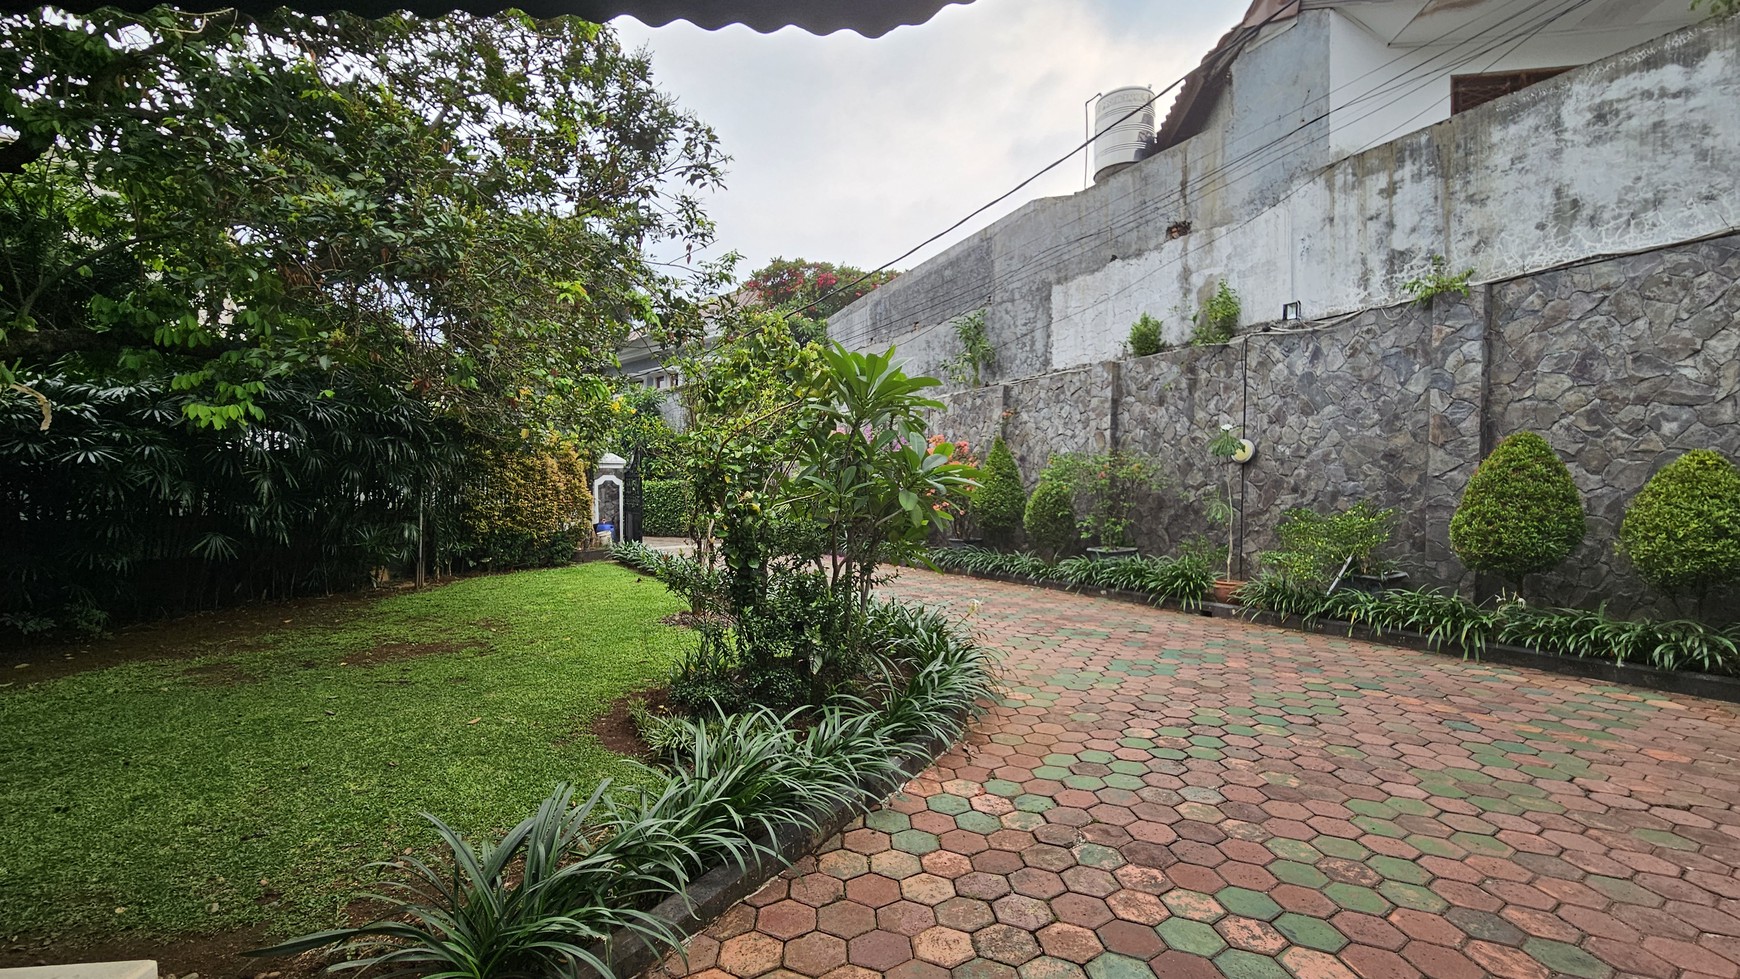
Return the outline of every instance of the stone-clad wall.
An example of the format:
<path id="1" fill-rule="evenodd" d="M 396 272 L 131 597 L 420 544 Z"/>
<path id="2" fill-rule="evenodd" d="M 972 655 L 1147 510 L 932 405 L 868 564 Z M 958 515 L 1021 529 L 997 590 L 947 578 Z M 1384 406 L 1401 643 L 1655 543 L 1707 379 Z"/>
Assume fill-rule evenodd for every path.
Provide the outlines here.
<path id="1" fill-rule="evenodd" d="M 1626 503 L 1649 476 L 1688 449 L 1713 448 L 1740 459 L 1740 235 L 1521 279 L 1494 288 L 1496 328 L 1491 348 L 1490 438 L 1524 428 L 1541 432 L 1566 460 L 1584 495 L 1589 519 L 1588 538 L 1551 582 L 1543 582 L 1545 599 L 1568 603 L 1603 595 L 1621 601 L 1648 591 L 1612 548 Z"/>
<path id="2" fill-rule="evenodd" d="M 1225 346 L 1176 350 L 951 393 L 936 430 L 986 445 L 999 431 L 1007 437 L 1029 484 L 1053 452 L 1117 447 L 1153 455 L 1173 469 L 1173 488 L 1144 504 L 1138 542 L 1152 552 L 1168 551 L 1193 534 L 1218 532 L 1205 520 L 1204 496 L 1223 487 L 1228 467 L 1207 457 L 1206 444 L 1223 422 L 1232 422 L 1259 446 L 1257 458 L 1237 474 L 1245 572 L 1272 543 L 1275 523 L 1290 506 L 1335 510 L 1365 498 L 1401 512 L 1392 555 L 1417 583 L 1472 590 L 1476 583 L 1448 549 L 1448 523 L 1473 470 L 1498 438 L 1523 429 L 1541 432 L 1565 458 L 1585 495 L 1590 516 L 1588 541 L 1560 572 L 1533 589 L 1544 599 L 1570 604 L 1608 599 L 1617 609 L 1659 606 L 1612 550 L 1624 505 L 1654 472 L 1686 449 L 1710 446 L 1740 459 L 1740 235 L 1520 278 L 1477 290 L 1472 297 L 1373 310 L 1302 328 L 1252 330 Z"/>

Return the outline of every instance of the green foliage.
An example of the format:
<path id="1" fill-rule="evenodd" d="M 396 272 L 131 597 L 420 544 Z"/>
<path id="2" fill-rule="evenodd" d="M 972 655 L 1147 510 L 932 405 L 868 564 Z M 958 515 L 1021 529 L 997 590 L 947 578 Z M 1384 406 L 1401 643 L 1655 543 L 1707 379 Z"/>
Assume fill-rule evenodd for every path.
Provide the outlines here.
<path id="1" fill-rule="evenodd" d="M 958 384 L 976 387 L 981 385 L 983 372 L 991 367 L 995 360 L 995 348 L 990 344 L 986 322 L 988 311 L 981 309 L 960 317 L 951 323 L 960 351 L 957 356 L 945 364 L 944 368 L 950 380 Z"/>
<path id="2" fill-rule="evenodd" d="M 1451 546 L 1465 565 L 1474 570 L 1495 573 L 1516 587 L 1526 575 L 1548 571 L 1559 565 L 1584 538 L 1585 520 L 1581 497 L 1566 466 L 1541 436 L 1523 431 L 1504 439 L 1474 472 L 1450 524 Z"/>
<path id="3" fill-rule="evenodd" d="M 261 420 L 282 377 L 309 368 L 348 367 L 393 390 L 408 391 L 489 436 L 554 430 L 590 443 L 599 437 L 613 347 L 638 323 L 695 315 L 697 303 L 645 261 L 641 247 L 658 242 L 705 245 L 712 231 L 697 201 L 719 183 L 723 161 L 710 130 L 654 88 L 645 56 L 623 51 L 612 29 L 574 19 L 312 15 L 285 9 L 260 17 L 159 8 L 135 15 L 109 8 L 48 18 L 35 11 L 0 16 L 0 76 L 9 80 L 4 116 L 17 138 L 0 145 L 0 363 L 39 368 L 76 354 L 80 376 L 123 384 L 162 380 L 186 397 L 181 416 L 203 427 L 230 428 Z"/>
<path id="4" fill-rule="evenodd" d="M 938 568 L 963 571 L 979 575 L 1000 575 L 1037 581 L 1062 583 L 1078 589 L 1095 588 L 1148 594 L 1156 602 L 1171 601 L 1186 609 L 1197 608 L 1211 587 L 1215 576 L 1207 559 L 1199 555 L 1183 555 L 1173 558 L 1136 557 L 1105 561 L 1077 557 L 1052 563 L 1030 554 L 1007 553 L 981 548 L 954 548 L 931 551 L 928 562 Z"/>
<path id="5" fill-rule="evenodd" d="M 1740 0 L 1692 0 L 1692 9 L 1697 10 L 1707 8 L 1715 15 L 1728 15 L 1740 10 Z"/>
<path id="6" fill-rule="evenodd" d="M 1276 530 L 1282 547 L 1262 555 L 1262 565 L 1301 587 L 1325 591 L 1345 568 L 1348 574 L 1371 575 L 1383 570 L 1374 554 L 1390 540 L 1396 514 L 1394 509 L 1378 508 L 1366 501 L 1360 501 L 1339 514 L 1321 514 L 1306 508 L 1294 508 L 1285 512 Z"/>
<path id="7" fill-rule="evenodd" d="M 600 786 L 588 804 L 573 809 L 566 789 L 557 790 L 531 822 L 539 875 L 511 884 L 515 865 L 531 870 L 527 859 L 490 866 L 467 844 L 451 846 L 459 877 L 480 883 L 464 892 L 428 886 L 405 906 L 416 926 L 385 922 L 321 933 L 270 950 L 286 954 L 340 943 L 354 957 L 354 942 L 385 934 L 401 935 L 414 948 L 441 948 L 443 953 L 416 958 L 413 964 L 457 962 L 456 976 L 499 976 L 512 966 L 576 958 L 572 940 L 585 925 L 609 914 L 634 925 L 644 940 L 667 946 L 679 941 L 630 911 L 679 892 L 712 867 L 774 857 L 774 828 L 785 826 L 814 831 L 822 814 L 841 808 L 866 809 L 902 778 L 901 761 L 922 749 L 952 742 L 994 691 L 988 656 L 970 640 L 953 632 L 936 613 L 882 603 L 870 612 L 875 634 L 882 637 L 880 681 L 868 699 L 846 699 L 821 709 L 805 729 L 796 725 L 796 716 L 760 708 L 737 715 L 675 721 L 665 735 L 673 759 L 669 769 L 646 773 L 662 785 L 613 802 Z M 442 874 L 412 867 L 417 879 L 440 882 Z M 562 882 L 527 894 L 524 889 L 548 877 Z M 475 919 L 523 927 L 474 927 Z M 494 857 L 507 844 L 482 851 Z"/>
<path id="8" fill-rule="evenodd" d="M 675 946 L 682 938 L 668 922 L 633 906 L 587 899 L 612 877 L 611 889 L 624 894 L 655 893 L 662 880 L 652 868 L 625 864 L 590 844 L 591 823 L 608 813 L 603 801 L 609 782 L 604 780 L 584 803 L 573 805 L 573 787 L 562 783 L 532 814 L 500 838 L 475 845 L 438 818 L 425 814 L 440 838 L 445 858 L 433 866 L 414 856 L 371 865 L 403 876 L 369 898 L 399 910 L 403 920 L 385 919 L 367 925 L 319 933 L 255 953 L 261 955 L 293 955 L 335 944 L 347 965 L 359 969 L 383 967 L 431 972 L 460 979 L 489 979 L 504 975 L 575 975 L 581 966 L 611 975 L 608 963 L 591 949 L 621 928 L 649 942 Z"/>
<path id="9" fill-rule="evenodd" d="M 1218 285 L 1216 291 L 1200 313 L 1190 339 L 1191 346 L 1223 344 L 1231 341 L 1236 332 L 1242 312 L 1242 305 L 1237 293 L 1223 280 Z"/>
<path id="10" fill-rule="evenodd" d="M 1005 542 L 1022 529 L 1027 499 L 1017 464 L 1004 439 L 998 436 L 987 456 L 979 486 L 972 495 L 972 509 L 979 526 L 995 541 Z"/>
<path id="11" fill-rule="evenodd" d="M 666 480 L 647 480 L 642 483 L 643 501 L 643 521 L 642 530 L 645 535 L 661 537 L 685 537 L 690 535 L 694 516 L 694 508 L 691 486 L 686 480 L 670 479 Z"/>
<path id="12" fill-rule="evenodd" d="M 1419 304 L 1429 304 L 1440 295 L 1457 295 L 1465 297 L 1470 293 L 1470 281 L 1476 272 L 1472 268 L 1453 274 L 1448 271 L 1448 263 L 1444 256 L 1433 254 L 1430 259 L 1430 269 L 1422 275 L 1405 281 L 1401 287 Z"/>
<path id="13" fill-rule="evenodd" d="M 464 833 L 500 832 L 559 780 L 638 779 L 636 770 L 587 734 L 589 722 L 625 693 L 659 682 L 692 637 L 659 621 L 682 606 L 659 585 L 618 567 L 597 563 L 549 570 L 477 577 L 366 601 L 314 601 L 242 616 L 201 616 L 120 633 L 103 648 L 121 664 L 49 680 L 30 678 L 41 669 L 8 670 L 2 706 L 9 760 L 0 770 L 0 833 L 9 848 L 0 893 L 8 928 L 19 934 L 110 935 L 118 920 L 146 935 L 205 933 L 259 927 L 280 935 L 324 928 L 369 879 L 356 873 L 364 862 L 424 852 L 438 840 L 419 812 L 432 811 Z M 249 838 L 243 846 L 212 846 L 223 834 Z"/>
<path id="14" fill-rule="evenodd" d="M 549 566 L 572 561 L 575 550 L 591 537 L 592 500 L 585 464 L 571 448 L 555 447 L 541 451 L 481 452 L 474 455 L 459 517 L 464 532 L 463 559 L 471 565 L 499 569 Z"/>
<path id="15" fill-rule="evenodd" d="M 1023 518 L 1023 527 L 1028 541 L 1054 559 L 1072 549 L 1080 537 L 1074 505 L 1074 490 L 1061 479 L 1042 477 L 1038 485 L 1028 497 Z"/>
<path id="16" fill-rule="evenodd" d="M 897 278 L 900 272 L 887 270 L 870 273 L 848 265 L 800 259 L 775 258 L 771 263 L 749 274 L 746 284 L 769 308 L 800 314 L 808 320 L 826 320 L 862 296 Z M 800 342 L 818 337 L 798 337 Z"/>
<path id="17" fill-rule="evenodd" d="M 1646 581 L 1671 594 L 1690 593 L 1700 598 L 1708 588 L 1740 582 L 1740 473 L 1730 461 L 1714 450 L 1693 450 L 1679 457 L 1652 476 L 1628 505 L 1619 533 L 1619 547 Z"/>
<path id="18" fill-rule="evenodd" d="M 1489 610 L 1452 594 L 1431 590 L 1397 590 L 1374 592 L 1345 589 L 1327 595 L 1277 574 L 1266 574 L 1246 584 L 1236 596 L 1245 607 L 1301 618 L 1307 624 L 1328 621 L 1366 627 L 1380 636 L 1386 632 L 1408 632 L 1424 637 L 1433 648 L 1458 648 L 1466 655 L 1477 655 L 1491 643 L 1505 643 L 1552 654 L 1640 663 L 1664 670 L 1694 670 L 1718 674 L 1740 673 L 1740 625 L 1722 630 L 1694 621 L 1625 620 L 1608 615 L 1604 607 L 1593 611 L 1564 608 L 1536 608 L 1519 601 L 1506 601 Z"/>
<path id="19" fill-rule="evenodd" d="M 1740 670 L 1740 626 L 1720 630 L 1692 620 L 1661 621 L 1620 619 L 1607 614 L 1604 606 L 1593 611 L 1573 609 L 1538 609 L 1514 602 L 1500 609 L 1498 640 L 1561 655 L 1643 663 L 1662 670 L 1696 670 L 1709 673 L 1732 674 Z"/>
<path id="20" fill-rule="evenodd" d="M 1068 486 L 1076 500 L 1086 500 L 1086 512 L 1078 521 L 1080 536 L 1106 547 L 1128 546 L 1139 495 L 1162 490 L 1169 483 L 1157 461 L 1147 456 L 1122 450 L 1095 454 L 1061 453 L 1051 458 L 1040 478 L 1042 484 L 1049 481 Z"/>
<path id="21" fill-rule="evenodd" d="M 342 368 L 287 375 L 257 396 L 267 415 L 246 431 L 195 426 L 183 411 L 199 395 L 174 389 L 164 380 L 128 384 L 91 382 L 72 372 L 29 373 L 30 382 L 56 403 L 55 424 L 45 433 L 32 401 L 0 400 L 0 540 L 6 540 L 6 560 L 0 567 L 0 603 L 14 631 L 92 631 L 111 615 L 116 621 L 221 606 L 263 597 L 280 599 L 366 586 L 376 571 L 406 572 L 416 559 L 420 518 L 431 544 L 424 555 L 431 565 L 445 564 L 464 535 L 455 501 L 463 485 L 467 449 L 453 429 L 418 399 Z"/>
<path id="22" fill-rule="evenodd" d="M 1128 346 L 1132 355 L 1138 357 L 1148 356 L 1166 350 L 1167 346 L 1162 337 L 1162 322 L 1144 312 L 1130 329 L 1127 341 Z"/>

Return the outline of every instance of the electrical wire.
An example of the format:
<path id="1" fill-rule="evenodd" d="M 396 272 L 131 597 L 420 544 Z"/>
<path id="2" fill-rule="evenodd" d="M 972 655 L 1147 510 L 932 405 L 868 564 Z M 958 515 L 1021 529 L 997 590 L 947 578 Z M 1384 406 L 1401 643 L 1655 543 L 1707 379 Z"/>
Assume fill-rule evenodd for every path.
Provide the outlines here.
<path id="1" fill-rule="evenodd" d="M 1574 0 L 1569 5 L 1531 23 L 1521 31 L 1504 36 L 1461 59 L 1456 67 L 1469 64 L 1507 44 L 1513 50 L 1560 19 L 1588 4 L 1593 0 Z M 1232 174 L 1243 165 L 1245 173 L 1225 179 L 1213 189 L 1220 190 L 1259 171 L 1261 163 L 1254 167 L 1249 164 L 1253 157 L 1281 144 L 1343 108 L 1338 107 L 1308 120 L 1300 126 L 1241 157 L 1228 162 L 1198 180 L 1218 174 Z M 1410 97 L 1442 77 L 1441 72 L 1433 72 L 1396 97 L 1370 107 L 1364 112 L 1347 120 L 1350 125 L 1367 119 Z M 1210 239 L 1210 245 L 1240 230 L 1292 197 L 1306 185 L 1302 184 L 1295 187 L 1266 208 Z M 1012 278 L 1023 276 L 1034 265 L 1046 259 L 1044 253 L 1021 267 L 995 277 L 990 285 L 992 292 Z M 1132 283 L 1071 314 L 1064 322 L 1096 309 L 1126 293 L 1142 283 Z M 1140 209 L 1151 213 L 1169 202 L 1181 202 L 1190 192 L 1182 189 Z M 948 321 L 939 321 L 902 339 L 901 343 L 910 343 L 946 325 Z M 1107 233 L 1104 229 L 1097 229 L 1072 240 L 1054 245 L 1049 251 L 1067 248 L 1088 238 Z M 1425 66 L 1421 65 L 1409 69 L 1360 100 L 1382 91 L 1395 89 L 1395 83 Z M 848 346 L 866 341 L 875 329 L 875 324 L 867 324 L 866 330 L 859 336 L 837 338 Z M 904 315 L 923 314 L 947 302 L 950 296 L 929 302 L 925 309 L 904 311 Z M 1473 40 L 1509 23 L 1522 15 L 1514 14 L 1473 36 Z M 982 284 L 953 296 L 957 302 L 986 291 Z M 1020 340 L 1036 334 L 1041 329 L 1056 327 L 1057 321 L 1046 326 L 1027 331 L 1010 339 Z M 1162 265 L 1161 269 L 1173 266 L 1182 261 L 1182 257 Z M 1423 64 L 1428 66 L 1443 57 L 1442 53 Z M 1401 59 L 1391 59 L 1391 65 Z"/>

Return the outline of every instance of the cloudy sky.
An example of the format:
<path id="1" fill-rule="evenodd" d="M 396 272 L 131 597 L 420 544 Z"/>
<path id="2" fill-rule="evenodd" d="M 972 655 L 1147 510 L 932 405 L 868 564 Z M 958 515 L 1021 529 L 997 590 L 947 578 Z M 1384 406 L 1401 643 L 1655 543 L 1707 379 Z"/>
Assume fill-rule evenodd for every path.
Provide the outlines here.
<path id="1" fill-rule="evenodd" d="M 977 0 L 945 8 L 933 21 L 870 41 L 848 31 L 821 38 L 790 29 L 763 36 L 740 26 L 708 33 L 681 21 L 655 30 L 623 17 L 614 23 L 627 47 L 649 46 L 658 85 L 717 129 L 724 151 L 734 158 L 725 191 L 711 198 L 709 212 L 719 224 L 719 249 L 743 253 L 743 274 L 777 256 L 810 258 L 874 268 L 895 258 L 1063 155 L 1083 140 L 1085 98 L 1132 83 L 1163 87 L 1193 67 L 1219 36 L 1240 19 L 1249 0 Z M 1004 205 L 897 266 L 908 269 L 1028 199 L 1078 192 L 1083 184 L 1083 160 L 1079 154 Z"/>

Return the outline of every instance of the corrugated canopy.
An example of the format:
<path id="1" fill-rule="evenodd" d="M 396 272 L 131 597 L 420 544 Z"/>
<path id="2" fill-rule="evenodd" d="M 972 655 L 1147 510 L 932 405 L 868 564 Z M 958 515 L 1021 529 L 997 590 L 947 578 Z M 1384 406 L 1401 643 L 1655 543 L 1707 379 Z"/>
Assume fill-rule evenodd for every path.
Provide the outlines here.
<path id="1" fill-rule="evenodd" d="M 943 7 L 972 0 L 511 0 L 265 0 L 208 0 L 207 4 L 185 3 L 184 7 L 236 8 L 247 14 L 262 14 L 284 6 L 316 14 L 341 10 L 372 17 L 404 10 L 422 16 L 437 16 L 458 10 L 476 14 L 489 14 L 512 8 L 540 18 L 570 15 L 599 23 L 624 14 L 654 27 L 684 19 L 710 31 L 740 23 L 765 34 L 791 25 L 821 36 L 848 29 L 868 37 L 879 37 L 900 26 L 923 24 Z M 74 0 L 53 5 L 81 13 L 105 5 L 138 12 L 158 5 L 162 0 Z M 26 0 L 0 0 L 0 11 L 19 12 L 39 8 L 43 3 Z"/>

